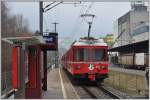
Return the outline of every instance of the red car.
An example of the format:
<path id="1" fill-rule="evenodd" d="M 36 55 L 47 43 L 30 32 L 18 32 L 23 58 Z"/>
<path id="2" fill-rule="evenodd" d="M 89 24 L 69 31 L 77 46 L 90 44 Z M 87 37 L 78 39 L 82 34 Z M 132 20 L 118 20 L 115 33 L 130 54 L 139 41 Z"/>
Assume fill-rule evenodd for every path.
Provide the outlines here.
<path id="1" fill-rule="evenodd" d="M 83 79 L 87 79 L 91 81 L 102 81 L 106 78 L 108 77 L 108 54 L 107 52 L 108 48 L 107 44 L 103 42 L 104 41 L 100 39 L 88 38 L 80 38 L 80 40 L 75 42 L 71 45 L 71 47 L 66 54 L 62 57 L 61 62 L 63 67 L 75 78 Z"/>

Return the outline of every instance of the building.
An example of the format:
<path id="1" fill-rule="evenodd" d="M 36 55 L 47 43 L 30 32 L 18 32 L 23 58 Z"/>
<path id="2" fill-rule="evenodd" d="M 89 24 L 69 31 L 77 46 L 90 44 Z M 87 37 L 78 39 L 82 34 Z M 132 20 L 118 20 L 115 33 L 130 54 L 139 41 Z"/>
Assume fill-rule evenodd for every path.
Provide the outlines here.
<path id="1" fill-rule="evenodd" d="M 145 67 L 145 64 L 149 66 L 148 62 L 149 48 L 149 11 L 147 10 L 147 6 L 145 6 L 143 2 L 133 2 L 135 3 L 131 3 L 131 10 L 126 13 L 122 16 L 117 19 L 114 23 L 113 29 L 114 35 L 114 43 L 111 49 L 108 50 L 111 52 L 116 52 L 116 53 L 118 57 L 118 62 L 120 62 L 121 63 L 125 61 L 120 59 L 124 58 L 126 59 L 125 63 L 129 63 L 126 61 L 128 60 L 127 57 L 128 56 L 130 55 L 132 59 L 132 65 L 134 66 L 137 64 L 136 61 L 137 58 L 139 58 L 141 59 L 137 61 L 144 61 L 142 62 Z M 147 58 L 146 60 L 142 60 L 145 58 Z M 142 57 L 137 57 L 139 56 L 141 56 Z M 140 53 L 141 55 L 138 54 Z"/>
<path id="2" fill-rule="evenodd" d="M 149 20 L 149 12 L 147 10 L 147 6 L 144 6 L 143 2 L 142 4 L 137 3 L 139 4 L 133 3 L 135 4 L 131 4 L 131 8 L 133 8 L 128 12 L 119 18 L 114 22 L 113 30 L 114 34 L 114 40 L 116 41 L 113 47 L 117 47 L 130 44 L 137 42 L 142 42 L 140 41 L 148 40 L 149 28 L 149 24 L 148 26 Z M 145 38 L 142 38 L 143 37 Z"/>

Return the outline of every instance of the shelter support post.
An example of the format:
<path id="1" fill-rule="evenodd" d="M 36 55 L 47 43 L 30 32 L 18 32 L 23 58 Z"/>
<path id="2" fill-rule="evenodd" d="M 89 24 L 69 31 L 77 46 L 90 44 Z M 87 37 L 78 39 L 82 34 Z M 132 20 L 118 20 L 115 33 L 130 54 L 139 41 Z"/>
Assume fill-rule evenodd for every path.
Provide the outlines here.
<path id="1" fill-rule="evenodd" d="M 47 91 L 47 51 L 43 51 L 43 62 L 44 64 L 43 65 L 44 69 L 43 67 L 44 71 L 44 76 L 43 81 L 43 85 L 42 89 L 45 91 Z"/>

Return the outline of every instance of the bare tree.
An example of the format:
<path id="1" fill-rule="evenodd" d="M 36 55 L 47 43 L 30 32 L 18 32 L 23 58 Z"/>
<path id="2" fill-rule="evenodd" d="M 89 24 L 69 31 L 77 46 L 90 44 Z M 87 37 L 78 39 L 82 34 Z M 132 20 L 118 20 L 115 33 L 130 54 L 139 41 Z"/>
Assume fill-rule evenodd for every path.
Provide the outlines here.
<path id="1" fill-rule="evenodd" d="M 8 13 L 9 11 L 5 3 L 3 2 L 1 2 L 1 24 L 2 22 L 1 26 L 2 36 L 3 37 L 6 35 L 8 26 L 8 21 L 9 23 L 8 17 Z"/>
<path id="2" fill-rule="evenodd" d="M 2 2 L 1 4 L 2 14 L 2 37 L 9 37 L 22 36 L 20 35 L 31 33 L 31 30 L 30 32 L 29 27 L 28 20 L 22 17 L 24 16 L 20 15 L 11 15 L 9 14 L 9 10 L 7 6 L 6 2 Z"/>

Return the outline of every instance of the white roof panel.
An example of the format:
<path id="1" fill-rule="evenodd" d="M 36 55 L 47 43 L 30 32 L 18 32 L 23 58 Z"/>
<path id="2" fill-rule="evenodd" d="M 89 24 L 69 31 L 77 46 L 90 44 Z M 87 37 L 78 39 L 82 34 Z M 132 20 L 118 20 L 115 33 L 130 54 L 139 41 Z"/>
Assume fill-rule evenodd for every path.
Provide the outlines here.
<path id="1" fill-rule="evenodd" d="M 80 40 L 74 43 L 73 46 L 107 46 L 107 45 L 102 39 L 94 40 L 81 40 L 80 38 Z"/>

